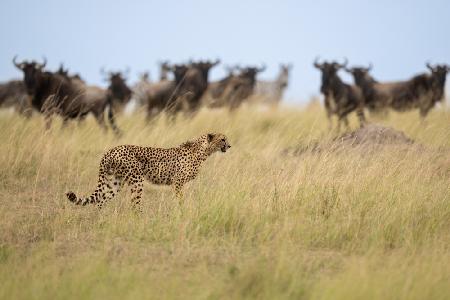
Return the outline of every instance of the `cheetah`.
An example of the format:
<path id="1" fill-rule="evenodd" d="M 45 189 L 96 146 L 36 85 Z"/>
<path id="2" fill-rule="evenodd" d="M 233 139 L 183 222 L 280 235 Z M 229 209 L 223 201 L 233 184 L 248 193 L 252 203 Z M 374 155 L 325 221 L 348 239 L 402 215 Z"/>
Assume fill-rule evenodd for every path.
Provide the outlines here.
<path id="1" fill-rule="evenodd" d="M 176 147 L 167 149 L 161 148 L 144 147 L 133 145 L 120 145 L 106 152 L 100 162 L 97 188 L 90 197 L 78 198 L 74 192 L 69 191 L 65 194 L 69 200 L 77 205 L 97 204 L 99 209 L 109 200 L 113 199 L 126 183 L 131 187 L 132 204 L 139 209 L 143 188 L 144 179 L 154 184 L 172 186 L 178 199 L 182 199 L 182 188 L 185 183 L 195 179 L 203 162 L 212 154 L 218 151 L 225 152 L 231 147 L 225 135 L 216 133 L 205 134 L 194 140 L 188 141 Z"/>

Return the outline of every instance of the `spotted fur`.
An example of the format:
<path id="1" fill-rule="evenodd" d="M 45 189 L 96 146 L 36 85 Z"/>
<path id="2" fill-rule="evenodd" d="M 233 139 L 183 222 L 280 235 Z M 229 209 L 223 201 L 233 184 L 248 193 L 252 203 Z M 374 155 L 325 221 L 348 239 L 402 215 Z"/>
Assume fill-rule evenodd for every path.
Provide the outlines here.
<path id="1" fill-rule="evenodd" d="M 177 197 L 181 198 L 183 185 L 196 177 L 202 164 L 209 156 L 215 152 L 220 151 L 224 152 L 231 147 L 225 135 L 210 133 L 202 136 L 194 140 L 186 142 L 177 147 L 168 149 L 160 148 L 144 147 L 133 145 L 120 145 L 108 151 L 103 157 L 100 164 L 99 171 L 98 184 L 96 190 L 89 197 L 79 198 L 72 191 L 65 193 L 69 200 L 77 205 L 96 204 L 100 209 L 107 200 L 113 199 L 126 183 L 131 189 L 133 206 L 134 205 L 139 207 L 143 189 L 143 183 L 145 179 L 154 184 L 172 186 L 176 193 Z"/>

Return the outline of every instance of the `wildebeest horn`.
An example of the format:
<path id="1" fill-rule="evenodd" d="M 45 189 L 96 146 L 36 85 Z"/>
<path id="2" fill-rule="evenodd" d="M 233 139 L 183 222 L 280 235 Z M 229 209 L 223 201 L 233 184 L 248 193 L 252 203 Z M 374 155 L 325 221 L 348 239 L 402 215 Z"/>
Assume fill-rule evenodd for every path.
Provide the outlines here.
<path id="1" fill-rule="evenodd" d="M 434 69 L 432 65 L 431 66 L 430 62 L 426 62 L 426 66 L 430 71 L 434 71 Z"/>
<path id="2" fill-rule="evenodd" d="M 112 72 L 108 71 L 107 73 L 104 68 L 105 67 L 101 67 L 100 70 L 100 74 L 104 77 L 103 80 L 108 81 L 109 81 L 111 76 L 112 76 Z"/>
<path id="3" fill-rule="evenodd" d="M 13 63 L 17 68 L 22 70 L 24 67 L 24 62 L 20 63 L 18 63 L 16 62 L 17 56 L 18 55 L 15 55 L 12 61 Z"/>
<path id="4" fill-rule="evenodd" d="M 323 64 L 320 64 L 319 61 L 319 57 L 316 57 L 313 64 L 316 68 L 321 68 Z"/>
<path id="5" fill-rule="evenodd" d="M 348 60 L 345 56 L 344 59 L 343 65 L 342 63 L 341 65 L 344 69 L 348 64 Z"/>
<path id="6" fill-rule="evenodd" d="M 58 71 L 62 73 L 67 73 L 68 71 L 68 69 L 64 69 L 64 64 L 62 63 L 60 63 L 59 70 Z"/>
<path id="7" fill-rule="evenodd" d="M 373 65 L 370 61 L 368 68 L 367 67 L 367 71 L 371 71 L 373 69 Z"/>
<path id="8" fill-rule="evenodd" d="M 43 58 L 43 62 L 42 64 L 36 63 L 36 67 L 39 69 L 41 69 L 45 68 L 46 64 L 47 64 L 47 60 L 45 56 Z"/>
<path id="9" fill-rule="evenodd" d="M 264 63 L 261 67 L 262 68 L 257 68 L 257 72 L 262 72 L 266 70 L 266 67 Z"/>

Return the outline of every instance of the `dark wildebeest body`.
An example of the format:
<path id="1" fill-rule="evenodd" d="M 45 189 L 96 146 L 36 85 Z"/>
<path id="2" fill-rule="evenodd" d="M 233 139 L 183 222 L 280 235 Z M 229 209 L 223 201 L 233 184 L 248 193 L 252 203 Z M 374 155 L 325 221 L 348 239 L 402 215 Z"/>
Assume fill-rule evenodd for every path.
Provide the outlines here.
<path id="1" fill-rule="evenodd" d="M 254 67 L 238 68 L 240 72 L 235 77 L 234 75 L 227 79 L 226 86 L 223 92 L 222 98 L 224 99 L 224 103 L 228 105 L 230 110 L 235 110 L 254 93 L 256 82 L 256 78 L 257 74 L 265 70 L 265 66 L 261 67 L 262 68 Z"/>
<path id="2" fill-rule="evenodd" d="M 182 109 L 177 100 L 177 91 L 183 81 L 185 75 L 188 69 L 188 67 L 184 65 L 175 65 L 169 68 L 174 74 L 174 81 L 163 80 L 151 86 L 148 92 L 148 101 L 147 106 L 148 108 L 147 119 L 150 119 L 157 114 L 165 110 L 170 113 L 174 113 Z"/>
<path id="3" fill-rule="evenodd" d="M 421 116 L 425 117 L 428 113 L 434 106 L 437 102 L 443 102 L 445 95 L 445 85 L 447 73 L 450 71 L 450 66 L 444 64 L 432 66 L 428 63 L 426 65 L 431 72 L 431 74 L 428 79 L 428 88 L 431 89 L 431 100 L 427 102 L 423 100 L 420 109 Z"/>
<path id="4" fill-rule="evenodd" d="M 108 91 L 109 95 L 112 99 L 113 104 L 117 109 L 118 111 L 122 111 L 124 107 L 130 100 L 132 95 L 132 91 L 126 83 L 126 79 L 124 75 L 120 72 L 109 72 L 108 80 L 109 82 Z"/>
<path id="5" fill-rule="evenodd" d="M 25 86 L 22 80 L 12 80 L 5 83 L 0 83 L 0 107 L 7 108 L 12 107 L 18 111 L 21 114 L 28 116 L 31 114 L 31 106 L 29 102 L 29 97 L 27 94 Z"/>
<path id="6" fill-rule="evenodd" d="M 348 121 L 347 117 L 351 112 L 356 111 L 361 126 L 363 126 L 365 122 L 365 118 L 363 110 L 364 108 L 364 102 L 362 93 L 359 87 L 355 85 L 350 85 L 343 82 L 337 74 L 340 69 L 345 68 L 347 62 L 340 64 L 336 62 L 330 62 L 332 63 L 325 62 L 321 64 L 316 60 L 313 65 L 322 72 L 322 82 L 320 90 L 324 97 L 324 103 L 327 114 L 330 121 L 330 129 L 332 124 L 332 115 L 336 115 L 338 118 L 338 131 L 343 121 L 348 128 Z"/>
<path id="7" fill-rule="evenodd" d="M 176 100 L 179 104 L 178 106 L 182 109 L 190 113 L 192 113 L 198 110 L 200 106 L 201 102 L 201 98 L 207 89 L 208 87 L 208 77 L 210 69 L 221 62 L 217 60 L 214 62 L 206 61 L 202 61 L 189 64 L 186 71 L 183 76 L 176 81 L 178 87 L 176 91 Z"/>
<path id="8" fill-rule="evenodd" d="M 219 60 L 213 63 L 208 61 L 199 61 L 201 62 L 191 63 L 187 65 L 182 65 L 166 66 L 174 73 L 174 81 L 163 81 L 154 85 L 149 93 L 148 118 L 159 112 L 165 110 L 172 116 L 179 112 L 184 111 L 192 114 L 199 109 L 201 102 L 200 100 L 208 86 L 208 75 L 210 69 L 219 63 Z"/>
<path id="9" fill-rule="evenodd" d="M 381 110 L 387 108 L 391 108 L 397 111 L 406 111 L 414 109 L 419 109 L 421 117 L 425 117 L 433 106 L 443 98 L 446 74 L 449 70 L 447 65 L 433 67 L 427 65 L 431 71 L 431 74 L 419 74 L 406 81 L 390 82 L 380 83 L 370 76 L 369 72 L 372 68 L 356 67 L 346 70 L 353 75 L 355 82 L 362 90 L 366 105 L 369 109 L 376 110 Z"/>
<path id="10" fill-rule="evenodd" d="M 120 133 L 116 125 L 115 126 L 112 104 L 113 97 L 110 91 L 103 90 L 99 88 L 86 86 L 81 80 L 69 78 L 65 75 L 43 71 L 45 64 L 39 64 L 35 62 L 27 63 L 29 62 L 16 63 L 14 57 L 13 62 L 17 68 L 21 70 L 24 74 L 24 82 L 28 94 L 31 98 L 31 105 L 35 109 L 45 115 L 47 129 L 51 126 L 52 115 L 57 114 L 61 116 L 65 122 L 71 119 L 82 119 L 89 113 L 93 114 L 101 126 L 105 128 L 103 121 L 103 113 L 106 107 L 110 107 L 108 115 L 111 126 L 116 133 Z"/>

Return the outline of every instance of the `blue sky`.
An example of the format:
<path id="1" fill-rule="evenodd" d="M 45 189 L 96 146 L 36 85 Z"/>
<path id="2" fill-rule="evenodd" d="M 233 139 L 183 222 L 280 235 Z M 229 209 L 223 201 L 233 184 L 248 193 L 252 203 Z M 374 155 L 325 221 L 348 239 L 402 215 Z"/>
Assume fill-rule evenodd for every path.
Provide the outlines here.
<path id="1" fill-rule="evenodd" d="M 105 85 L 98 70 L 103 66 L 107 69 L 123 69 L 130 67 L 130 82 L 134 81 L 138 72 L 150 69 L 152 78 L 158 77 L 156 61 L 166 59 L 175 62 L 181 62 L 193 58 L 220 58 L 226 64 L 244 63 L 257 64 L 265 63 L 268 68 L 261 78 L 274 78 L 280 62 L 289 62 L 295 64 L 287 97 L 292 101 L 301 101 L 318 93 L 321 74 L 311 66 L 316 55 L 328 59 L 340 59 L 347 56 L 351 64 L 374 64 L 373 75 L 380 80 L 404 79 L 425 70 L 425 61 L 450 63 L 450 1 L 439 0 L 423 1 L 256 1 L 233 0 L 225 1 L 200 0 L 196 1 L 102 1 L 0 0 L 0 81 L 22 77 L 10 62 L 13 56 L 18 53 L 20 59 L 38 59 L 45 54 L 50 69 L 56 69 L 60 62 L 64 62 L 72 71 L 81 73 L 89 83 Z M 224 73 L 222 64 L 211 72 L 212 79 L 220 78 Z"/>

